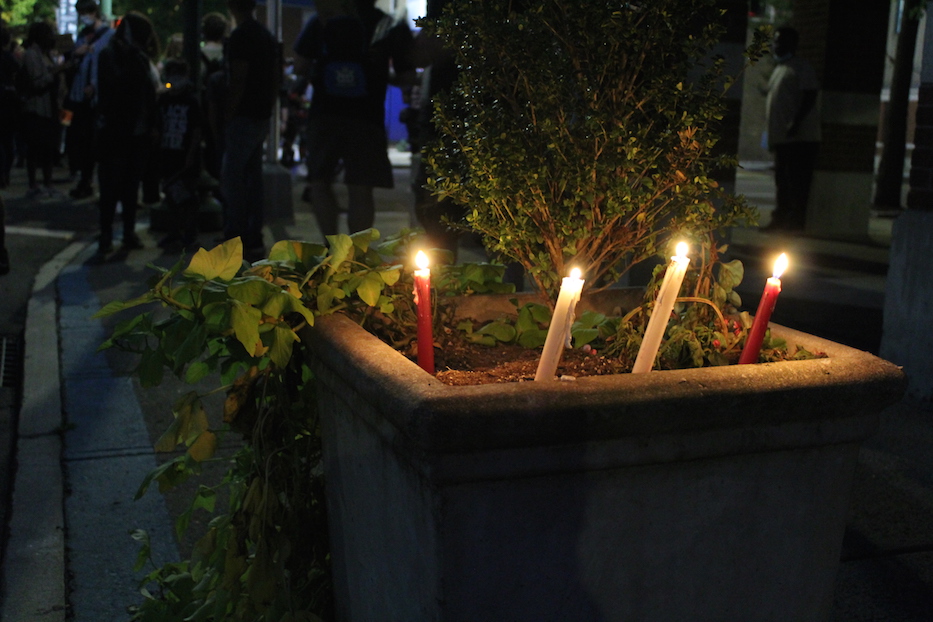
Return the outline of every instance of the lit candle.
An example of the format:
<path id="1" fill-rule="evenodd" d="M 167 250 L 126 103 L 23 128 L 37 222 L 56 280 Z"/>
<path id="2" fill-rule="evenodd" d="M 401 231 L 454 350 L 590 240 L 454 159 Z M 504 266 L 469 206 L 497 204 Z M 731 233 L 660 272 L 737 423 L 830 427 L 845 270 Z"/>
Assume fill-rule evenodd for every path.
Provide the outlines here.
<path id="1" fill-rule="evenodd" d="M 688 248 L 687 243 L 681 242 L 676 246 L 676 255 L 672 257 L 659 290 L 654 309 L 650 319 L 633 368 L 631 373 L 645 373 L 651 371 L 662 339 L 679 292 L 690 260 L 686 255 Z"/>
<path id="2" fill-rule="evenodd" d="M 414 271 L 414 298 L 417 308 L 417 361 L 419 366 L 432 375 L 435 371 L 434 359 L 433 328 L 430 283 L 430 273 L 428 256 L 422 251 L 418 251 L 415 261 L 418 269 Z"/>
<path id="3" fill-rule="evenodd" d="M 752 326 L 748 334 L 744 348 L 740 356 L 739 364 L 757 363 L 765 334 L 767 328 L 778 297 L 781 291 L 781 284 L 780 277 L 788 266 L 788 260 L 786 254 L 782 253 L 775 262 L 772 277 L 767 280 Z"/>
<path id="4" fill-rule="evenodd" d="M 558 298 L 549 327 L 544 347 L 535 376 L 535 381 L 550 380 L 554 378 L 563 348 L 570 346 L 571 335 L 570 331 L 574 316 L 575 305 L 580 298 L 584 282 L 581 278 L 581 272 L 578 268 L 574 268 L 568 277 L 563 278 Z"/>

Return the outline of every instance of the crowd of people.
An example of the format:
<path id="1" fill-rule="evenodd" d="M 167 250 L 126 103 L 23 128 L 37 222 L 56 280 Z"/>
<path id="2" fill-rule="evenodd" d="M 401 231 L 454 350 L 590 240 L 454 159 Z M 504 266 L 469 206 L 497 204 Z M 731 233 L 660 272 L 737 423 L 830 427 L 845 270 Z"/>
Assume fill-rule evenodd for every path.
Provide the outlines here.
<path id="1" fill-rule="evenodd" d="M 247 260 L 264 257 L 262 163 L 272 115 L 287 110 L 282 163 L 295 164 L 293 144 L 297 142 L 308 169 L 308 198 L 323 235 L 337 234 L 339 211 L 332 187 L 340 174 L 349 188 L 348 225 L 352 232 L 372 226 L 374 217 L 373 188 L 393 186 L 384 119 L 384 105 L 388 83 L 413 85 L 417 78 L 414 38 L 405 20 L 397 20 L 376 8 L 374 0 L 357 0 L 348 11 L 331 15 L 322 9 L 307 22 L 291 48 L 295 59 L 286 65 L 282 45 L 255 16 L 256 0 L 226 0 L 228 16 L 212 12 L 201 19 L 200 66 L 193 71 L 185 57 L 183 36 L 176 34 L 161 40 L 147 16 L 130 11 L 111 26 L 96 0 L 76 0 L 80 33 L 67 50 L 52 24 L 42 21 L 31 24 L 21 45 L 4 26 L 0 32 L 0 187 L 8 186 L 11 167 L 21 160 L 28 174 L 27 200 L 64 197 L 52 185 L 52 167 L 66 163 L 73 185 L 68 194 L 75 199 L 97 198 L 99 209 L 99 239 L 95 262 L 143 247 L 135 232 L 138 204 L 161 202 L 171 210 L 171 230 L 158 244 L 169 249 L 186 249 L 198 244 L 197 216 L 206 174 L 216 179 L 216 198 L 223 206 L 223 239 L 241 237 Z M 114 232 L 118 212 L 123 232 Z"/>

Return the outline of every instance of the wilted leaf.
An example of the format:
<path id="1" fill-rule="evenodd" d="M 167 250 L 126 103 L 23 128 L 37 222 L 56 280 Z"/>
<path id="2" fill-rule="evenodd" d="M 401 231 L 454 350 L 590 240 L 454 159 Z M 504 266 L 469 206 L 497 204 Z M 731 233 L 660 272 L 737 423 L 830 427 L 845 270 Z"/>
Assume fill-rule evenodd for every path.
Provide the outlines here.
<path id="1" fill-rule="evenodd" d="M 202 462 L 212 457 L 216 451 L 217 441 L 217 435 L 209 430 L 205 430 L 198 436 L 188 449 L 188 453 L 196 462 Z"/>

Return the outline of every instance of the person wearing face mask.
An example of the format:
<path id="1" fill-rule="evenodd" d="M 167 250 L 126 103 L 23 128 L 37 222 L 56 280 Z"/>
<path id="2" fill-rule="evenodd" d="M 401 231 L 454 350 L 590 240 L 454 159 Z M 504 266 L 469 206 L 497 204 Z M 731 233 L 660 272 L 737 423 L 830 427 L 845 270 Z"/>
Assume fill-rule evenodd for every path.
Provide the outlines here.
<path id="1" fill-rule="evenodd" d="M 768 140 L 768 148 L 774 155 L 776 206 L 766 230 L 800 230 L 804 228 L 810 187 L 817 158 L 820 138 L 820 123 L 817 103 L 819 86 L 815 72 L 809 63 L 796 55 L 800 36 L 794 28 L 785 26 L 777 29 L 773 44 L 773 52 L 777 64 L 769 80 L 766 104 Z"/>
<path id="2" fill-rule="evenodd" d="M 75 160 L 79 177 L 77 185 L 68 193 L 72 198 L 80 199 L 89 197 L 93 195 L 92 181 L 96 162 L 95 143 L 97 116 L 96 110 L 98 81 L 98 61 L 100 52 L 109 42 L 114 31 L 103 19 L 98 3 L 94 0 L 78 0 L 75 5 L 78 16 L 80 30 L 86 34 L 76 42 L 76 47 L 73 54 L 80 62 L 69 92 L 69 105 L 73 113 L 72 123 L 68 130 L 68 138 L 70 146 L 70 157 Z"/>

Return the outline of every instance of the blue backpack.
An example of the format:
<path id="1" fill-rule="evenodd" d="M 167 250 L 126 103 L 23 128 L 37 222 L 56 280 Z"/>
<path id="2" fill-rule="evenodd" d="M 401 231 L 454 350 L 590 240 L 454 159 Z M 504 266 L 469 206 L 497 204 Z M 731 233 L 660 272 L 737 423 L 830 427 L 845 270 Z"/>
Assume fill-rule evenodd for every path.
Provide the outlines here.
<path id="1" fill-rule="evenodd" d="M 323 30 L 323 53 L 321 65 L 323 73 L 325 91 L 328 95 L 345 98 L 361 98 L 367 95 L 367 81 L 364 67 L 369 47 L 363 23 L 358 18 L 342 16 L 328 19 Z"/>

